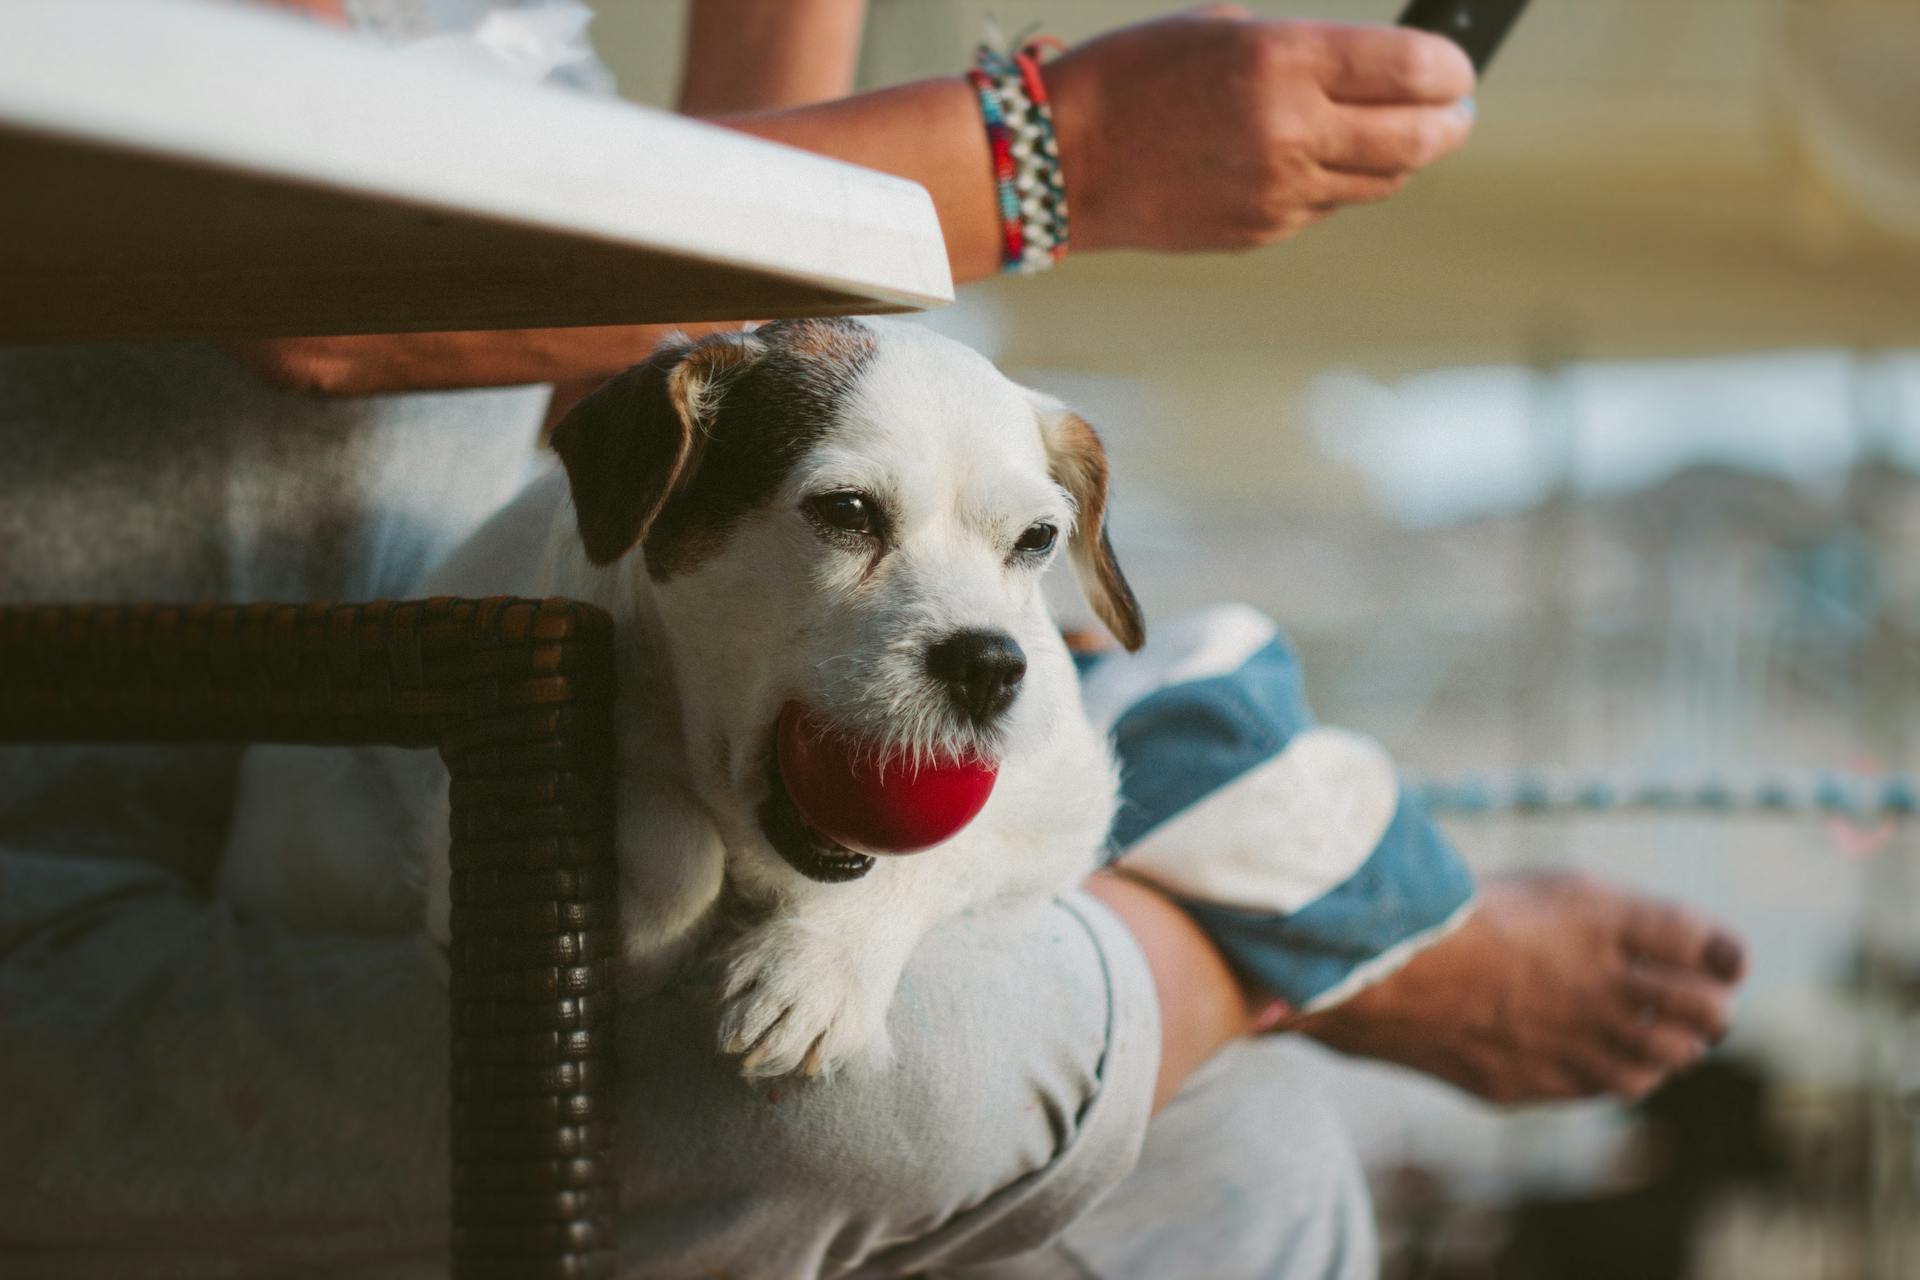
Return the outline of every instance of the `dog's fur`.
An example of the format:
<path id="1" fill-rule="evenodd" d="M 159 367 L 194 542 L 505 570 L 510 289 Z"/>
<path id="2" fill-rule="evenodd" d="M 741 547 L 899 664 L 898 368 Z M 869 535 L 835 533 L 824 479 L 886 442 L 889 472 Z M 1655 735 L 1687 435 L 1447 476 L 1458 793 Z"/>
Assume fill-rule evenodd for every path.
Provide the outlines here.
<path id="1" fill-rule="evenodd" d="M 599 603 L 615 617 L 619 662 L 618 820 L 622 925 L 630 969 L 643 980 L 663 976 L 711 939 L 720 1006 L 719 1041 L 750 1076 L 810 1072 L 886 1053 L 885 1015 L 906 959 L 932 922 L 998 895 L 1060 890 L 1090 870 L 1112 819 L 1116 775 L 1108 747 L 1083 714 L 1071 661 L 1040 597 L 1039 576 L 1053 553 L 1014 548 L 1036 525 L 1054 525 L 1096 610 L 1126 645 L 1141 642 L 1140 615 L 1105 539 L 1106 461 L 1093 429 L 1056 401 L 1012 384 L 976 353 L 918 328 L 887 322 L 811 319 L 668 345 L 576 406 L 552 438 L 567 473 L 539 482 L 478 534 L 423 588 L 426 593 L 564 595 Z M 999 762 L 998 782 L 980 816 L 945 844 L 914 856 L 859 857 L 803 830 L 772 765 L 774 727 L 783 705 L 796 699 L 904 768 L 935 755 L 983 754 Z M 960 631 L 1004 633 L 1024 651 L 1028 671 L 1003 713 L 970 716 L 928 670 L 928 649 Z M 441 796 L 441 809 L 424 823 L 430 932 L 444 941 L 448 922 L 444 774 L 402 789 Z M 235 858 L 299 858 L 283 846 L 314 837 L 261 829 L 236 823 Z M 823 494 L 864 494 L 873 531 L 847 532 L 819 517 Z M 226 891 L 263 906 L 297 882 L 229 865 Z"/>

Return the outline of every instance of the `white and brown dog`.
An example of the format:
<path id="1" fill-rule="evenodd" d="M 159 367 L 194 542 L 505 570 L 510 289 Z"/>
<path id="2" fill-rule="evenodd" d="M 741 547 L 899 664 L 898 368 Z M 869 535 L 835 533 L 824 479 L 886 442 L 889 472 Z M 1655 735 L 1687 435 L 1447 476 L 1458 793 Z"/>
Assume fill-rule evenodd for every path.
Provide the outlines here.
<path id="1" fill-rule="evenodd" d="M 907 957 L 933 922 L 999 895 L 1056 892 L 1092 868 L 1114 813 L 1116 772 L 1107 744 L 1085 717 L 1071 660 L 1041 598 L 1040 574 L 1064 545 L 1095 609 L 1124 644 L 1140 644 L 1140 613 L 1105 540 L 1106 460 L 1094 430 L 1057 401 L 1015 385 L 975 352 L 915 326 L 859 320 L 802 320 L 666 346 L 577 405 L 552 438 L 565 470 L 533 485 L 423 584 L 424 593 L 562 595 L 598 603 L 614 616 L 619 656 L 618 828 L 622 932 L 634 973 L 657 978 L 709 939 L 719 966 L 719 1043 L 749 1075 L 771 1076 L 886 1056 L 885 1016 Z M 776 724 L 791 706 L 901 768 L 963 757 L 997 765 L 997 779 L 979 815 L 943 843 L 913 856 L 876 857 L 845 848 L 802 817 L 775 761 Z M 228 895 L 269 909 L 311 889 L 294 870 L 314 835 L 291 829 L 288 805 L 242 806 L 225 881 Z M 421 823 L 431 932 L 447 936 L 445 773 L 401 786 L 440 799 Z M 412 752 L 406 771 L 438 770 L 438 760 Z"/>

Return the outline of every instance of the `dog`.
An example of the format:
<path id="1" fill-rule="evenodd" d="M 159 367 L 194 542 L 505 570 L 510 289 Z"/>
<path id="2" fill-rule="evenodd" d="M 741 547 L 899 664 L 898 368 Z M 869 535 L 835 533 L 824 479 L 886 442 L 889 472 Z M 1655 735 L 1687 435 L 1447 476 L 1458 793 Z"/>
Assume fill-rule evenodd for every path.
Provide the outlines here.
<path id="1" fill-rule="evenodd" d="M 1093 868 L 1114 816 L 1118 775 L 1108 743 L 1085 716 L 1071 659 L 1040 594 L 1041 575 L 1064 553 L 1096 613 L 1125 647 L 1143 643 L 1143 618 L 1106 537 L 1107 460 L 1095 429 L 1057 400 L 1013 383 L 976 352 L 914 325 L 866 319 L 807 319 L 669 343 L 574 406 L 551 435 L 562 469 L 531 486 L 422 584 L 422 594 L 570 596 L 600 605 L 614 618 L 617 653 L 617 818 L 621 927 L 628 978 L 642 987 L 660 982 L 698 955 L 713 960 L 720 1046 L 749 1078 L 819 1073 L 888 1059 L 885 1017 L 909 954 L 936 921 L 998 897 L 1064 890 Z M 787 790 L 774 741 L 783 710 L 797 706 L 892 769 L 966 757 L 998 770 L 983 808 L 960 831 L 924 852 L 888 857 L 850 849 L 811 825 Z M 298 804 L 243 804 L 222 884 L 227 897 L 272 910 L 316 896 L 297 870 L 316 856 Z M 445 942 L 450 911 L 445 772 L 435 756 L 384 753 L 402 794 L 426 798 L 404 839 L 423 845 L 429 933 Z M 250 763 L 242 794 L 285 795 Z"/>

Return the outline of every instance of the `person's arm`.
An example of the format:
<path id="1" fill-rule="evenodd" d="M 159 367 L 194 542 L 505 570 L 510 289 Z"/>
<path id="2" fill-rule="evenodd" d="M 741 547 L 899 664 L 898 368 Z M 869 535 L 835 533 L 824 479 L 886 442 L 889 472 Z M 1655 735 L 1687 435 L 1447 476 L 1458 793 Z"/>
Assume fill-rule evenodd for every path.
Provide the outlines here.
<path id="1" fill-rule="evenodd" d="M 1186 913 L 1161 892 L 1123 875 L 1104 871 L 1091 877 L 1084 888 L 1122 921 L 1147 959 L 1160 1005 L 1161 1051 L 1153 1103 L 1156 1112 L 1177 1094 L 1189 1076 L 1235 1038 L 1272 1029 L 1288 1013 L 1285 1004 L 1250 991 L 1239 981 L 1215 945 Z"/>
<path id="2" fill-rule="evenodd" d="M 1255 20 L 1233 6 L 1218 6 L 1118 30 L 1073 48 L 1044 67 L 1072 215 L 1072 252 L 1126 249 L 1174 252 L 1244 249 L 1285 239 L 1346 205 L 1386 198 L 1415 172 L 1463 145 L 1471 119 L 1458 105 L 1474 88 L 1472 65 L 1445 39 L 1401 28 Z M 955 75 L 801 109 L 720 117 L 728 127 L 913 179 L 927 187 L 939 212 L 956 282 L 979 280 L 998 271 L 1000 232 L 977 103 L 965 78 Z"/>
<path id="3" fill-rule="evenodd" d="M 1473 88 L 1472 68 L 1457 47 L 1438 37 L 1396 28 L 1252 20 L 1243 10 L 1221 6 L 1122 29 L 1074 48 L 1046 67 L 1073 219 L 1072 251 L 1241 249 L 1289 237 L 1346 204 L 1385 198 L 1414 172 L 1462 145 L 1470 122 L 1457 105 Z M 812 101 L 849 75 L 859 27 L 851 0 L 813 0 L 783 17 L 761 0 L 707 0 L 695 12 L 682 102 L 737 130 L 909 178 L 927 186 L 939 214 L 956 283 L 982 279 L 998 270 L 1000 233 L 982 122 L 972 90 L 958 74 L 826 102 Z M 559 330 L 296 339 L 247 345 L 241 352 L 251 367 L 277 386 L 342 394 L 604 377 L 644 356 L 665 330 L 657 325 Z M 804 40 L 792 34 L 806 15 L 815 18 Z M 768 9 L 758 26 L 738 17 Z"/>
<path id="4" fill-rule="evenodd" d="M 866 0 L 697 0 L 689 5 L 676 110 L 699 118 L 764 108 L 796 106 L 844 97 L 852 91 L 867 5 Z"/>
<path id="5" fill-rule="evenodd" d="M 562 390 L 556 398 L 574 399 L 594 382 L 644 359 L 669 332 L 680 331 L 694 337 L 738 325 L 705 323 L 302 337 L 231 343 L 230 351 L 263 380 L 282 389 L 340 395 L 537 383 L 586 384 Z M 690 5 L 676 110 L 694 116 L 784 108 L 846 96 L 851 91 L 866 0 L 698 0 Z M 345 22 L 338 0 L 265 0 L 326 21 Z"/>

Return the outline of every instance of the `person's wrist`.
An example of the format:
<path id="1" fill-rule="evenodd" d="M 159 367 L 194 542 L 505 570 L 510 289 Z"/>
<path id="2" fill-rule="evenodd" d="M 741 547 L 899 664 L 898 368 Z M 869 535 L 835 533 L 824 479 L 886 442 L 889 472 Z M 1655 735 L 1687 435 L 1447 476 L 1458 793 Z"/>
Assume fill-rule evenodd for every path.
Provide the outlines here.
<path id="1" fill-rule="evenodd" d="M 1180 940 L 1189 949 L 1190 974 L 1205 974 L 1208 978 L 1182 993 L 1189 1008 L 1196 1003 L 1210 1005 L 1213 1011 L 1202 1020 L 1214 1022 L 1225 1035 L 1257 1034 L 1272 1030 L 1298 1016 L 1287 1002 L 1260 987 L 1232 964 L 1179 903 L 1157 887 L 1132 876 L 1109 868 L 1094 873 L 1084 883 L 1085 890 L 1117 913 L 1144 944 L 1152 937 Z"/>
<path id="2" fill-rule="evenodd" d="M 1102 88 L 1098 63 L 1077 50 L 1069 50 L 1045 65 L 1045 77 L 1052 108 L 1053 121 L 1062 179 L 1073 205 L 1073 248 L 1076 252 L 1113 246 L 1106 234 L 1107 216 L 1102 167 L 1099 154 Z"/>
<path id="3" fill-rule="evenodd" d="M 1059 42 L 1042 36 L 1016 48 L 1001 47 L 993 37 L 981 44 L 966 77 L 976 96 L 992 160 L 1001 245 L 1000 271 L 1026 275 L 1048 270 L 1067 254 L 1072 237 L 1070 206 L 1062 169 L 1047 77 L 1041 72 L 1042 63 Z"/>

